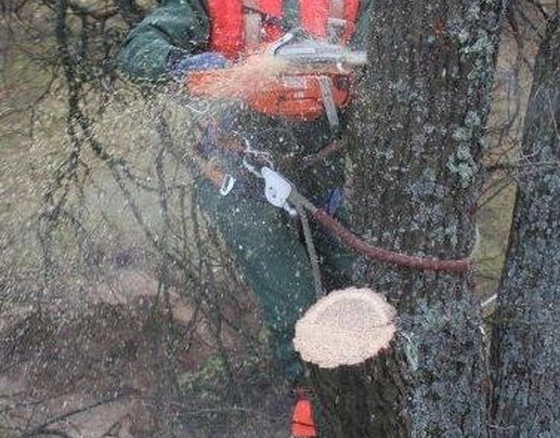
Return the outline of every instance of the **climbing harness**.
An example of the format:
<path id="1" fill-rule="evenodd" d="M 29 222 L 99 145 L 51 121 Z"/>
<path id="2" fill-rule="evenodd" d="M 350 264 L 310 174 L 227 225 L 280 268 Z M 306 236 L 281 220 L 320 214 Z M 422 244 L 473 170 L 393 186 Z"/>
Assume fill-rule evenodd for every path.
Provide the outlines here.
<path id="1" fill-rule="evenodd" d="M 324 209 L 318 207 L 300 193 L 297 189 L 289 180 L 276 170 L 269 153 L 252 148 L 248 139 L 238 135 L 246 145 L 242 148 L 237 147 L 233 150 L 243 151 L 244 156 L 242 162 L 244 167 L 251 174 L 264 182 L 264 198 L 272 205 L 285 211 L 292 217 L 298 216 L 302 222 L 305 239 L 312 266 L 316 292 L 319 297 L 323 295 L 317 258 L 307 220 L 308 214 L 321 226 L 332 233 L 343 243 L 357 253 L 368 258 L 396 265 L 402 267 L 426 271 L 443 272 L 459 275 L 464 275 L 470 273 L 472 269 L 471 256 L 460 259 L 441 259 L 411 255 L 378 247 L 370 244 L 354 234 Z M 237 182 L 234 176 L 220 172 L 212 162 L 205 162 L 199 157 L 196 161 L 198 165 L 220 191 L 225 197 L 231 192 Z M 222 191 L 221 187 L 228 187 Z"/>

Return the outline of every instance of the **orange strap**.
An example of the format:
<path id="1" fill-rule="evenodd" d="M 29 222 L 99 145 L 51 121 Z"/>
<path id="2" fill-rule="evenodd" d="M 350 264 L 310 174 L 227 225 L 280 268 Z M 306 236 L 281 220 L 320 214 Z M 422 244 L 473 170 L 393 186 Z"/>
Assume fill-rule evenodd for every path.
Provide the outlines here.
<path id="1" fill-rule="evenodd" d="M 258 0 L 258 3 L 262 12 L 267 15 L 272 17 L 281 18 L 282 14 L 282 0 Z"/>
<path id="2" fill-rule="evenodd" d="M 302 28 L 312 35 L 313 37 L 322 38 L 326 37 L 330 6 L 329 4 L 329 0 L 316 0 L 312 1 L 306 0 L 299 0 L 299 15 Z"/>
<path id="3" fill-rule="evenodd" d="M 349 43 L 354 33 L 359 7 L 360 0 L 315 0 L 313 1 L 299 0 L 300 18 L 300 22 L 303 28 L 313 36 L 317 38 L 322 38 L 327 36 L 329 25 L 329 18 L 334 18 L 340 20 L 344 20 L 345 24 L 341 39 L 343 43 Z"/>
<path id="4" fill-rule="evenodd" d="M 208 0 L 209 16 L 211 25 L 209 45 L 210 49 L 221 53 L 229 59 L 235 60 L 241 52 L 243 48 L 243 22 L 242 3 L 238 0 Z"/>
<path id="5" fill-rule="evenodd" d="M 282 16 L 282 0 L 258 0 L 262 12 L 269 18 L 263 22 L 264 40 L 267 42 L 272 42 L 278 40 L 283 34 L 280 24 Z"/>
<path id="6" fill-rule="evenodd" d="M 292 436 L 301 437 L 315 437 L 317 436 L 312 413 L 311 404 L 308 399 L 301 399 L 297 401 L 292 414 L 291 431 Z"/>
<path id="7" fill-rule="evenodd" d="M 360 0 L 345 0 L 344 9 L 344 20 L 346 21 L 346 25 L 345 29 L 343 33 L 342 40 L 345 43 L 349 43 L 354 34 L 358 17 L 358 13 Z"/>

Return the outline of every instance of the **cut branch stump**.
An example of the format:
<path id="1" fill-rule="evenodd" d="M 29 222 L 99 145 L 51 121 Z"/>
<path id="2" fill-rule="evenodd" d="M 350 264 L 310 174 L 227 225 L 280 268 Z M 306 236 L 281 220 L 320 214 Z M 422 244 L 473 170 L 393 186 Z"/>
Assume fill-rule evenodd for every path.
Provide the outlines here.
<path id="1" fill-rule="evenodd" d="M 333 292 L 320 300 L 308 310 L 296 325 L 294 342 L 295 348 L 300 354 L 309 373 L 310 384 L 316 408 L 321 412 L 317 417 L 321 436 L 336 438 L 396 437 L 405 436 L 406 423 L 399 414 L 400 401 L 405 389 L 402 361 L 395 348 L 396 326 L 396 311 L 383 296 L 368 289 L 351 288 Z"/>

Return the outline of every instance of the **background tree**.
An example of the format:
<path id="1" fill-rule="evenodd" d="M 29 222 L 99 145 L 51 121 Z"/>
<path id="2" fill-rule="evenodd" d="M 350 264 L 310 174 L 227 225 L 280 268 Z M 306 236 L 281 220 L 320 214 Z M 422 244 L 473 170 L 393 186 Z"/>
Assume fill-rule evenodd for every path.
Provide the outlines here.
<path id="1" fill-rule="evenodd" d="M 527 109 L 522 147 L 518 166 L 521 168 L 507 258 L 498 292 L 497 306 L 493 317 L 494 325 L 492 348 L 493 382 L 492 411 L 492 431 L 494 437 L 552 437 L 560 435 L 560 406 L 557 400 L 560 393 L 560 349 L 558 342 L 560 334 L 560 165 L 560 28 L 558 16 L 554 15 L 550 20 L 536 60 L 535 76 Z"/>

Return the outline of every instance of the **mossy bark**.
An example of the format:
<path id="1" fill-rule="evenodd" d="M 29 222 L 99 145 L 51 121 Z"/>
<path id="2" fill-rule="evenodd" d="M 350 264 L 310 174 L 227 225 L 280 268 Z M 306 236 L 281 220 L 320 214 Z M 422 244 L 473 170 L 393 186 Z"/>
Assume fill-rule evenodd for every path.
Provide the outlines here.
<path id="1" fill-rule="evenodd" d="M 370 65 L 362 82 L 352 126 L 355 136 L 350 153 L 351 163 L 349 198 L 353 229 L 375 245 L 407 254 L 452 259 L 468 257 L 475 244 L 475 217 L 479 162 L 483 148 L 482 137 L 489 106 L 502 3 L 493 1 L 433 1 L 379 0 L 373 11 L 369 44 Z M 387 376 L 379 379 L 389 381 L 405 365 L 407 372 L 405 393 L 398 403 L 401 417 L 406 417 L 409 425 L 399 436 L 430 437 L 487 437 L 485 409 L 487 378 L 484 348 L 480 330 L 480 313 L 468 276 L 426 272 L 363 259 L 360 279 L 373 289 L 385 294 L 398 311 L 401 331 L 397 347 L 406 361 L 387 371 Z M 363 415 L 376 415 L 375 411 Z"/>
<path id="2" fill-rule="evenodd" d="M 560 115 L 560 27 L 558 18 L 549 22 L 547 35 L 542 43 L 537 57 L 535 77 L 527 109 L 520 165 L 523 170 L 519 181 L 508 253 L 498 295 L 492 351 L 492 361 L 495 369 L 492 420 L 493 437 L 501 438 L 560 437 L 560 343 L 560 144 L 559 137 Z"/>

